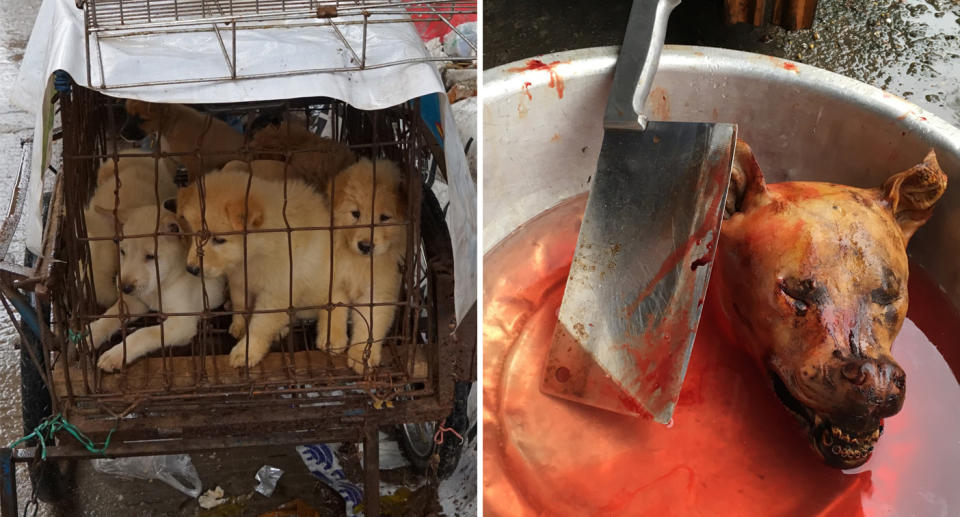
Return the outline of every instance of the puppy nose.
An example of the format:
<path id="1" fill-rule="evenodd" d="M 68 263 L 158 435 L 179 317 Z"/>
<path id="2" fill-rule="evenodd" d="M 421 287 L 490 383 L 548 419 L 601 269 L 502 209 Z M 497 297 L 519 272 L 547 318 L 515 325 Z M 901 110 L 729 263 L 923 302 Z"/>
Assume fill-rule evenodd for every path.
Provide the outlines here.
<path id="1" fill-rule="evenodd" d="M 198 266 L 186 265 L 186 270 L 190 273 L 195 276 L 198 276 L 200 273 L 200 269 Z"/>
<path id="2" fill-rule="evenodd" d="M 131 294 L 134 290 L 134 286 L 131 284 L 125 282 L 121 284 L 121 289 L 124 294 Z"/>
<path id="3" fill-rule="evenodd" d="M 360 253 L 367 254 L 371 252 L 372 246 L 370 242 L 368 241 L 359 241 L 357 244 L 358 249 L 362 252 Z"/>

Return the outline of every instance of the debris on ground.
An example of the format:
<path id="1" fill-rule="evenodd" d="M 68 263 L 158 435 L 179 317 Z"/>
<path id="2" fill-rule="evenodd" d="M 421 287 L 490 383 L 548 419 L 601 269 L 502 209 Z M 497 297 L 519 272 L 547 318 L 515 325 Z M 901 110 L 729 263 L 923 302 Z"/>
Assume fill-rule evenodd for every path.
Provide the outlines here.
<path id="1" fill-rule="evenodd" d="M 226 502 L 223 489 L 218 485 L 215 489 L 211 489 L 202 494 L 198 499 L 198 502 L 201 508 L 206 509 L 210 509 L 220 505 Z"/>
<path id="2" fill-rule="evenodd" d="M 93 466 L 96 471 L 107 474 L 130 478 L 150 481 L 159 480 L 192 498 L 198 497 L 202 490 L 202 483 L 189 455 L 185 454 L 177 454 L 109 459 L 103 458 L 93 460 Z"/>
<path id="3" fill-rule="evenodd" d="M 277 483 L 284 472 L 282 469 L 264 464 L 256 473 L 255 478 L 258 482 L 258 484 L 254 490 L 259 493 L 267 497 L 270 497 L 276 489 Z"/>
<path id="4" fill-rule="evenodd" d="M 317 511 L 306 502 L 301 499 L 296 499 L 282 505 L 275 510 L 261 514 L 259 517 L 319 517 L 320 515 Z"/>

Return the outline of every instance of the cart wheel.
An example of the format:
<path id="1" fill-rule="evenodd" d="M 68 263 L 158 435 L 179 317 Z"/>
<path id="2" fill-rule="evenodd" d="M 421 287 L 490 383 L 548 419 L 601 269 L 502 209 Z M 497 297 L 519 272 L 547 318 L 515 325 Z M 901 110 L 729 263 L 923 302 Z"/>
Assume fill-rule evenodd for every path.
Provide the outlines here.
<path id="1" fill-rule="evenodd" d="M 464 438 L 462 442 L 451 432 L 444 433 L 442 444 L 437 445 L 434 439 L 438 424 L 434 422 L 416 423 L 407 423 L 397 426 L 397 440 L 404 455 L 418 473 L 423 474 L 428 473 L 432 457 L 435 451 L 439 456 L 439 464 L 437 468 L 437 479 L 446 479 L 456 470 L 463 448 L 469 441 L 468 435 L 469 419 L 467 412 L 467 400 L 470 390 L 470 382 L 456 382 L 454 408 L 443 423 L 446 429 L 451 429 Z"/>

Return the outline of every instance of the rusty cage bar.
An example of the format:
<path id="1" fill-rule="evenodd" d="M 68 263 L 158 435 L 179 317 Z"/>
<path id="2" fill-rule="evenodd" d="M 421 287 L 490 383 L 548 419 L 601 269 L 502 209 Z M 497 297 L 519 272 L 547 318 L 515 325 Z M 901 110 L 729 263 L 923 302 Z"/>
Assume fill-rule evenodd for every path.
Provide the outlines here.
<path id="1" fill-rule="evenodd" d="M 202 135 L 191 149 L 167 149 L 165 138 L 154 138 L 148 149 L 131 147 L 118 137 L 127 118 L 122 101 L 73 84 L 70 92 L 57 95 L 63 128 L 63 160 L 45 233 L 45 251 L 29 274 L 4 274 L 2 300 L 12 319 L 18 321 L 13 299 L 33 294 L 37 320 L 51 322 L 41 326 L 40 357 L 30 357 L 43 376 L 53 408 L 98 443 L 113 435 L 106 456 L 119 456 L 182 452 L 260 444 L 303 443 L 332 440 L 375 442 L 377 427 L 410 422 L 442 420 L 452 408 L 455 380 L 470 380 L 475 351 L 472 336 L 457 339 L 453 297 L 453 257 L 444 215 L 426 177 L 445 170 L 442 148 L 421 117 L 417 100 L 379 111 L 359 111 L 338 100 L 320 98 L 205 106 L 203 135 L 208 135 L 210 125 L 227 119 L 244 130 L 241 148 L 205 153 Z M 326 224 L 310 227 L 291 226 L 286 204 L 294 197 L 296 167 L 330 152 L 328 147 L 307 145 L 258 146 L 255 135 L 270 126 L 282 137 L 298 128 L 346 146 L 358 157 L 384 158 L 398 165 L 402 178 L 396 198 L 406 200 L 406 209 L 336 226 L 332 210 Z M 161 260 L 153 260 L 160 311 L 133 311 L 125 301 L 113 317 L 98 302 L 91 249 L 98 241 L 116 247 L 117 279 L 123 279 L 123 243 L 146 238 L 158 255 L 163 237 L 173 237 L 197 249 L 203 288 L 203 311 L 182 312 L 164 302 Z M 182 163 L 219 163 L 227 159 L 264 160 L 282 172 L 265 181 L 283 184 L 281 198 L 266 201 L 281 204 L 284 224 L 276 228 L 252 228 L 251 200 L 260 184 L 248 173 L 241 230 L 218 233 L 207 216 L 212 206 L 206 170 L 191 170 Z M 131 158 L 153 160 L 153 192 L 148 193 L 158 208 L 165 205 L 160 186 L 164 167 L 175 161 L 179 190 L 194 188 L 200 193 L 201 228 L 189 228 L 177 211 L 178 227 L 163 227 L 157 207 L 155 232 L 125 235 L 121 221 L 122 164 Z M 363 300 L 334 300 L 334 283 L 347 275 L 338 271 L 337 232 L 368 231 L 375 247 L 377 233 L 400 227 L 406 232 L 398 274 L 400 296 L 393 300 L 374 300 L 376 274 L 373 251 L 369 253 L 371 287 Z M 212 304 L 205 265 L 209 265 L 215 238 L 243 244 L 244 306 Z M 276 314 L 288 319 L 264 360 L 251 367 L 248 340 L 245 367 L 231 367 L 228 354 L 237 340 L 228 333 L 235 316 L 249 325 L 259 314 Z M 310 274 L 297 269 L 292 242 L 305 234 L 304 242 L 329 241 L 327 303 L 297 305 L 294 292 Z M 98 358 L 112 346 L 121 346 L 126 360 L 131 335 L 147 327 L 161 328 L 159 351 L 127 363 L 115 374 L 97 367 Z M 330 338 L 317 340 L 314 319 L 326 317 L 328 329 L 337 308 L 350 312 L 350 346 L 363 346 L 362 365 L 347 362 L 348 352 L 335 351 Z M 114 232 L 107 236 L 89 236 L 85 212 L 98 185 L 112 180 Z M 266 234 L 282 235 L 288 264 L 273 271 L 248 271 L 249 242 L 263 242 Z M 249 275 L 266 275 L 272 283 L 287 283 L 288 298 L 282 306 L 259 309 L 247 289 Z M 196 335 L 181 347 L 167 344 L 168 322 L 185 315 L 199 317 Z M 90 342 L 92 322 L 111 316 L 122 323 L 121 331 L 100 348 Z M 51 458 L 85 458 L 93 455 L 68 439 L 51 448 Z M 381 340 L 372 335 L 377 308 L 394 307 L 393 323 Z M 338 173 L 324 187 L 313 185 L 317 195 L 336 207 Z M 370 209 L 376 208 L 378 178 L 386 178 L 381 162 L 373 161 Z M 32 457 L 37 452 L 29 447 L 13 450 L 14 459 Z M 383 348 L 380 365 L 370 361 L 376 346 Z M 232 290 L 224 299 L 238 299 Z"/>

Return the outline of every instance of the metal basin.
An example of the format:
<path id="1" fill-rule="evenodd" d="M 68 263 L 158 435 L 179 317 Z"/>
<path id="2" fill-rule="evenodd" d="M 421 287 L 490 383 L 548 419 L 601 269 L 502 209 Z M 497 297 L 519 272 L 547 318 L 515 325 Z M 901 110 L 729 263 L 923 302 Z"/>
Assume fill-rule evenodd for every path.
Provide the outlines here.
<path id="1" fill-rule="evenodd" d="M 666 46 L 647 106 L 653 120 L 737 122 L 741 137 L 752 146 L 769 182 L 792 180 L 823 180 L 864 187 L 879 186 L 889 175 L 919 162 L 930 147 L 936 149 L 941 165 L 950 177 L 950 186 L 931 219 L 910 242 L 909 253 L 945 289 L 955 305 L 960 306 L 960 170 L 960 130 L 914 104 L 857 81 L 816 68 L 761 55 L 703 47 Z M 483 252 L 487 251 L 525 221 L 562 200 L 588 190 L 588 180 L 594 172 L 602 138 L 602 116 L 616 58 L 616 47 L 604 47 L 540 56 L 542 71 L 521 73 L 532 66 L 508 65 L 484 72 Z"/>
<path id="2" fill-rule="evenodd" d="M 594 171 L 602 137 L 602 116 L 617 52 L 612 46 L 550 55 L 484 72 L 484 360 L 484 509 L 490 516 L 687 514 L 698 508 L 703 515 L 954 515 L 960 507 L 960 447 L 954 438 L 960 430 L 957 352 L 906 346 L 924 335 L 910 322 L 894 355 L 914 369 L 907 374 L 911 391 L 902 413 L 886 422 L 887 429 L 871 461 L 858 470 L 841 472 L 824 465 L 808 447 L 795 421 L 771 393 L 769 382 L 745 356 L 717 346 L 724 328 L 717 315 L 702 320 L 679 408 L 669 428 L 543 396 L 538 387 L 574 245 L 584 198 Z M 880 186 L 889 175 L 915 164 L 933 147 L 952 182 L 930 221 L 910 241 L 911 258 L 960 306 L 960 152 L 960 131 L 912 104 L 862 83 L 811 67 L 757 55 L 696 47 L 667 47 L 647 108 L 653 119 L 739 123 L 741 136 L 752 146 L 769 181 L 824 180 L 866 187 Z M 921 311 L 926 307 L 919 296 L 910 302 Z"/>

